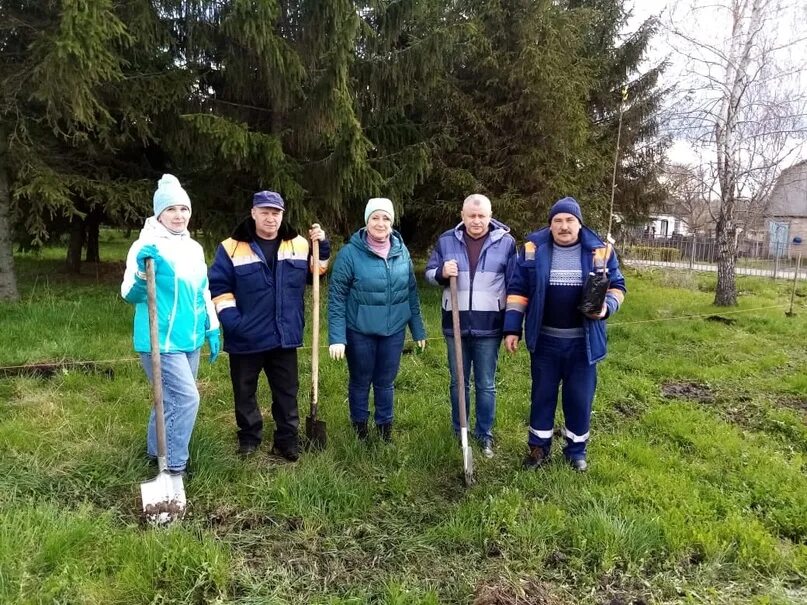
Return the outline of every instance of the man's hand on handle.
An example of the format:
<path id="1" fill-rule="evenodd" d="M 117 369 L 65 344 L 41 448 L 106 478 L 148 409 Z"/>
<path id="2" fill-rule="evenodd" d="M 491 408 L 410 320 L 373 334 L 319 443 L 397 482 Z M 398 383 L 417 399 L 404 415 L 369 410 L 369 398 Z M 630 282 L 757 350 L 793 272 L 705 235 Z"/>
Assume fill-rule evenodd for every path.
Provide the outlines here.
<path id="1" fill-rule="evenodd" d="M 458 265 L 456 260 L 451 259 L 444 262 L 442 270 L 442 276 L 446 279 L 458 276 Z"/>
<path id="2" fill-rule="evenodd" d="M 318 223 L 314 223 L 309 230 L 308 234 L 311 241 L 323 241 L 326 239 L 325 234 Z"/>

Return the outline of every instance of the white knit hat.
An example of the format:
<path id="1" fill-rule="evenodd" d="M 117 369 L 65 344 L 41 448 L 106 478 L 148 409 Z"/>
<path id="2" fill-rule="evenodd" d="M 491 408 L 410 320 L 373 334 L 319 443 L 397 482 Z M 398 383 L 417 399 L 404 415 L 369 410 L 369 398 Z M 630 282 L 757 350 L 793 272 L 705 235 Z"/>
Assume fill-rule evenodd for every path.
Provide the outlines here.
<path id="1" fill-rule="evenodd" d="M 164 174 L 158 182 L 158 186 L 153 197 L 153 206 L 154 216 L 157 217 L 168 207 L 178 205 L 184 205 L 191 209 L 191 203 L 188 195 L 181 185 L 176 177 L 170 174 Z"/>
<path id="2" fill-rule="evenodd" d="M 384 198 L 371 198 L 368 202 L 366 206 L 364 215 L 365 223 L 369 221 L 370 216 L 377 211 L 382 211 L 389 215 L 392 222 L 394 222 L 395 217 L 393 204 L 390 199 Z"/>

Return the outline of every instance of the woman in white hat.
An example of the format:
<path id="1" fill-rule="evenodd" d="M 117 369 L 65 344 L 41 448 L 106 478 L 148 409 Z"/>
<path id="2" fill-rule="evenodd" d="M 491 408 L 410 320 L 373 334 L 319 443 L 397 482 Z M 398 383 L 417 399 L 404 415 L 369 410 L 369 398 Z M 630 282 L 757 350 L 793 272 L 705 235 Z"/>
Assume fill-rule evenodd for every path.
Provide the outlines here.
<path id="1" fill-rule="evenodd" d="M 165 419 L 168 470 L 174 474 L 185 474 L 189 457 L 188 448 L 200 401 L 196 380 L 201 348 L 207 338 L 209 343 L 211 364 L 217 358 L 220 348 L 219 324 L 208 288 L 207 268 L 202 247 L 189 235 L 188 226 L 191 215 L 191 201 L 174 175 L 164 174 L 153 197 L 154 216 L 148 218 L 139 236 L 129 249 L 121 293 L 124 299 L 135 306 L 133 340 L 135 349 L 140 355 L 142 365 L 150 382 L 152 378 L 150 336 L 148 315 L 145 260 L 150 257 L 154 263 L 157 306 L 157 314 Z M 147 430 L 147 456 L 156 461 L 157 452 L 155 416 L 153 408 Z"/>
<path id="2" fill-rule="evenodd" d="M 387 442 L 392 439 L 394 381 L 398 373 L 406 326 L 421 349 L 426 345 L 426 333 L 421 315 L 417 285 L 410 255 L 399 233 L 393 229 L 395 213 L 392 203 L 388 198 L 372 198 L 367 203 L 364 215 L 366 226 L 355 233 L 337 255 L 329 282 L 328 324 L 329 328 L 329 354 L 334 359 L 347 358 L 349 373 L 348 395 L 351 420 L 359 438 L 363 440 L 368 438 L 369 390 L 373 386 L 375 411 L 374 419 L 380 437 Z"/>

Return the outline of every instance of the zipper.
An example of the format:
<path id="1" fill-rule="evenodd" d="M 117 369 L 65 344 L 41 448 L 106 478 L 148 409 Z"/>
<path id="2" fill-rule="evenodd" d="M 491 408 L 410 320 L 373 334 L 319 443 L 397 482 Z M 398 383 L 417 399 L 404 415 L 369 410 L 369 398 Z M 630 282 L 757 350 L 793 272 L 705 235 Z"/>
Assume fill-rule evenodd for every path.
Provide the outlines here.
<path id="1" fill-rule="evenodd" d="M 388 335 L 390 332 L 391 326 L 390 322 L 392 314 L 391 304 L 392 300 L 392 292 L 391 273 L 389 259 L 389 254 L 386 260 L 385 258 L 384 261 L 386 272 L 387 292 L 386 294 L 388 311 L 387 314 L 387 327 L 386 331 Z"/>

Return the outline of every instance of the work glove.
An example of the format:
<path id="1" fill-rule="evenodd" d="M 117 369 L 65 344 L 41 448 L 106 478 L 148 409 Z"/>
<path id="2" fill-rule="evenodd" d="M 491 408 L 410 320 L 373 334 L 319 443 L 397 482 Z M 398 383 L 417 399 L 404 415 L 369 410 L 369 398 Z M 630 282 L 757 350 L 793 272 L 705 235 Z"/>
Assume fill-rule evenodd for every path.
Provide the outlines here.
<path id="1" fill-rule="evenodd" d="M 344 358 L 345 354 L 345 344 L 333 344 L 329 346 L 329 353 L 331 358 L 335 360 L 340 360 Z"/>
<path id="2" fill-rule="evenodd" d="M 155 272 L 156 274 L 157 265 L 160 258 L 160 254 L 157 248 L 154 244 L 145 244 L 138 252 L 136 258 L 138 270 L 139 273 L 145 275 L 146 271 L 146 264 L 145 262 L 146 258 L 150 258 L 154 259 Z"/>
<path id="3" fill-rule="evenodd" d="M 219 355 L 220 351 L 220 331 L 217 327 L 216 329 L 210 330 L 206 332 L 206 337 L 208 340 L 210 351 L 210 357 L 209 359 L 210 363 L 215 363 Z"/>

